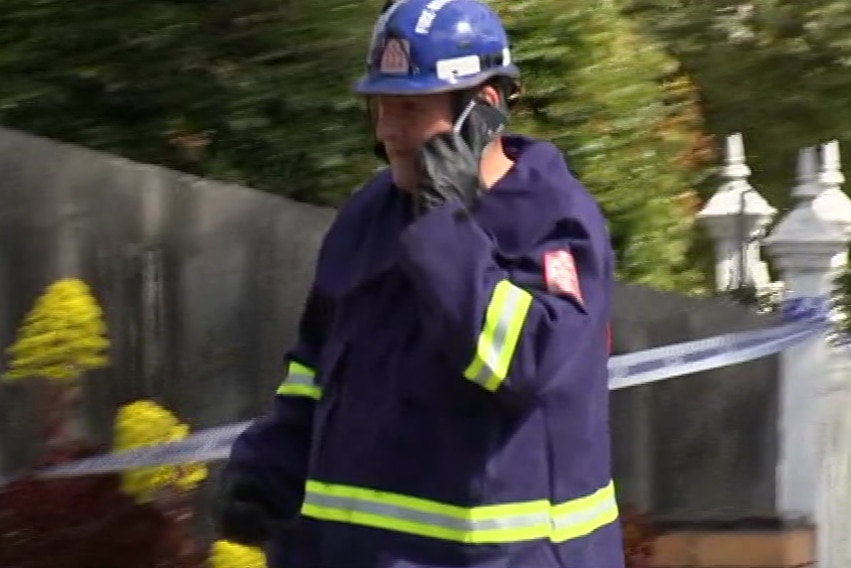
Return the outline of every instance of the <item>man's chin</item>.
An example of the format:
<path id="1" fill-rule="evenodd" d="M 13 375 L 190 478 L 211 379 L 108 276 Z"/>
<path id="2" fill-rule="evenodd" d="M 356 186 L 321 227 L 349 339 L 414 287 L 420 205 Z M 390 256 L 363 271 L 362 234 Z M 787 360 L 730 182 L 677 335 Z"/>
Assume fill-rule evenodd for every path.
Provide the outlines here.
<path id="1" fill-rule="evenodd" d="M 390 149 L 387 149 L 388 160 L 393 164 L 398 165 L 402 165 L 406 167 L 413 163 L 415 155 L 413 152 L 409 152 Z"/>

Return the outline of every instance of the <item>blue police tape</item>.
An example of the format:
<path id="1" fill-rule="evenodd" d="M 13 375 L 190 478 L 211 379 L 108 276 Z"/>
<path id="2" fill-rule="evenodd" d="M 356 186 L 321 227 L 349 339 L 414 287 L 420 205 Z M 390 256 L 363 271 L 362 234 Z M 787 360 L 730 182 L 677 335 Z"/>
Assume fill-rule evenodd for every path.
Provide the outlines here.
<path id="1" fill-rule="evenodd" d="M 830 299 L 823 297 L 799 297 L 785 300 L 781 306 L 781 314 L 789 323 L 765 329 L 725 334 L 713 337 L 670 345 L 612 357 L 609 362 L 610 380 L 609 386 L 611 390 L 633 387 L 658 381 L 754 360 L 783 351 L 824 331 L 830 311 Z"/>
<path id="2" fill-rule="evenodd" d="M 633 387 L 680 376 L 737 364 L 758 359 L 780 352 L 823 332 L 824 326 L 818 323 L 788 324 L 775 329 L 750 334 L 730 334 L 613 357 L 609 364 L 611 390 Z"/>
<path id="3" fill-rule="evenodd" d="M 725 334 L 710 338 L 680 343 L 612 357 L 608 363 L 611 375 L 610 389 L 617 390 L 757 359 L 780 352 L 825 332 L 828 307 L 826 300 L 817 298 L 800 298 L 786 302 L 781 311 L 792 322 L 766 329 Z M 236 437 L 250 425 L 249 421 L 199 431 L 180 441 L 98 456 L 48 468 L 36 473 L 38 478 L 60 478 L 121 471 L 135 468 L 198 462 L 208 462 L 226 459 Z M 0 479 L 0 486 L 10 481 Z"/>
<path id="4" fill-rule="evenodd" d="M 232 443 L 241 432 L 249 425 L 250 421 L 222 426 L 199 431 L 182 440 L 166 444 L 145 447 L 92 457 L 44 469 L 36 476 L 42 478 L 73 477 L 85 474 L 113 472 L 136 468 L 184 463 L 218 461 L 228 457 Z"/>

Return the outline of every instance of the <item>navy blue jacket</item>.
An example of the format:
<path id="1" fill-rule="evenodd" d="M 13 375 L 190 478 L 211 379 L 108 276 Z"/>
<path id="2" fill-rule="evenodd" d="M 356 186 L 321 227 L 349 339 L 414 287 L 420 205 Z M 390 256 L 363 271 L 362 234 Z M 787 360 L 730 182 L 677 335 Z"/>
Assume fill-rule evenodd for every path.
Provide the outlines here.
<path id="1" fill-rule="evenodd" d="M 604 218 L 595 200 L 570 173 L 556 146 L 520 136 L 505 136 L 505 149 L 515 162 L 510 171 L 484 195 L 469 217 L 454 203 L 414 219 L 410 195 L 393 188 L 388 170 L 380 173 L 344 205 L 322 245 L 314 281 L 301 323 L 299 342 L 287 353 L 288 374 L 277 393 L 274 413 L 257 421 L 235 444 L 228 467 L 254 477 L 281 513 L 299 520 L 275 536 L 268 553 L 271 568 L 623 568 L 623 551 L 610 463 L 607 327 L 613 278 L 613 257 Z"/>

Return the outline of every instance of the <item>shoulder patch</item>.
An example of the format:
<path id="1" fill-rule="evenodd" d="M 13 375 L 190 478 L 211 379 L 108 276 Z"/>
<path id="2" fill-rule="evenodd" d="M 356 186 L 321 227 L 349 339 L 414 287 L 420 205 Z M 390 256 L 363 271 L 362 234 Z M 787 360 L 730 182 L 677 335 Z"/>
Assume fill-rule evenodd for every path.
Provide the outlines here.
<path id="1" fill-rule="evenodd" d="M 573 255 L 568 249 L 556 250 L 544 253 L 544 277 L 548 291 L 554 294 L 571 296 L 584 305 L 578 272 Z"/>

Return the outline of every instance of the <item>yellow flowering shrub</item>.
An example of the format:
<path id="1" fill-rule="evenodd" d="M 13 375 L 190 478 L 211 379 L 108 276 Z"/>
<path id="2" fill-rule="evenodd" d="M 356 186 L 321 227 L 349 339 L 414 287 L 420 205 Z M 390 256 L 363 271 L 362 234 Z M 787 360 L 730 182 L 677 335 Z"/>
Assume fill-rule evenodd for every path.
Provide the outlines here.
<path id="1" fill-rule="evenodd" d="M 267 568 L 265 559 L 265 555 L 262 550 L 253 547 L 249 547 L 225 540 L 218 540 L 213 543 L 210 558 L 210 568 Z"/>
<path id="2" fill-rule="evenodd" d="M 114 431 L 114 451 L 120 451 L 177 441 L 187 437 L 189 433 L 189 427 L 181 422 L 169 411 L 149 400 L 142 400 L 121 407 L 116 415 Z M 158 490 L 167 487 L 175 487 L 181 489 L 193 489 L 208 476 L 205 463 L 156 466 L 139 468 L 123 472 L 121 488 L 126 493 L 140 502 L 150 501 Z"/>
<path id="3" fill-rule="evenodd" d="M 86 283 L 78 279 L 62 279 L 49 286 L 26 317 L 18 333 L 17 340 L 7 351 L 11 357 L 10 370 L 3 376 L 7 379 L 19 379 L 31 377 L 42 377 L 55 380 L 75 380 L 85 371 L 106 366 L 108 362 L 105 352 L 109 345 L 102 311 Z"/>

